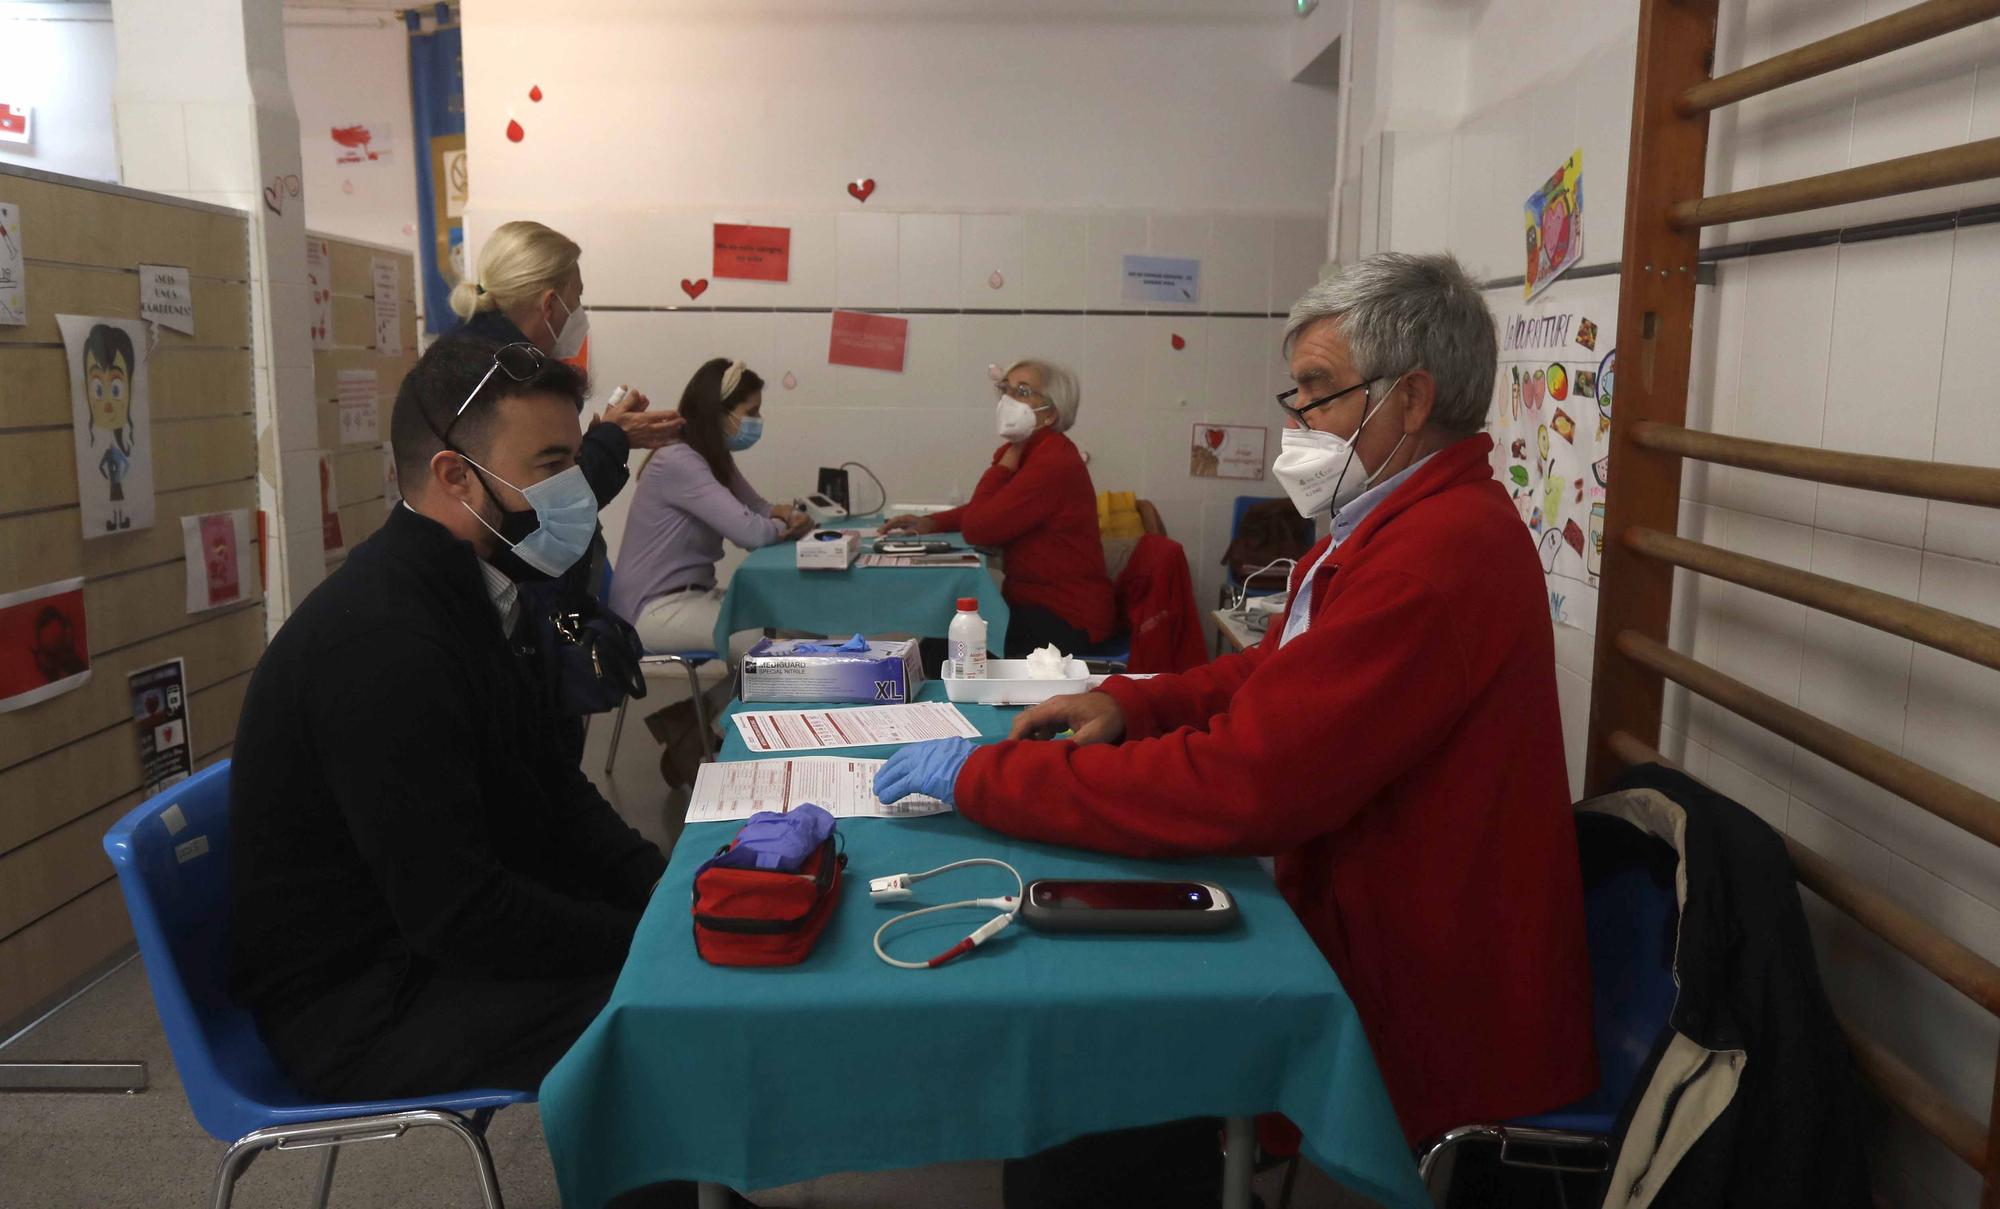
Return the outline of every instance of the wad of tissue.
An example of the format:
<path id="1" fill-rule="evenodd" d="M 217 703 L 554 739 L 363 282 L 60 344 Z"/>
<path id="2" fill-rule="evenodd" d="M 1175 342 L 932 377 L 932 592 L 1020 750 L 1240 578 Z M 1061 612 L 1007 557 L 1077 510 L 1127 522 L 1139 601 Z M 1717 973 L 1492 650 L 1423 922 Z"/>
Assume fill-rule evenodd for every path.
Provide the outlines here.
<path id="1" fill-rule="evenodd" d="M 1066 677 L 1070 659 L 1052 643 L 1030 653 L 1025 660 L 1029 678 L 1037 680 L 1060 679 Z"/>

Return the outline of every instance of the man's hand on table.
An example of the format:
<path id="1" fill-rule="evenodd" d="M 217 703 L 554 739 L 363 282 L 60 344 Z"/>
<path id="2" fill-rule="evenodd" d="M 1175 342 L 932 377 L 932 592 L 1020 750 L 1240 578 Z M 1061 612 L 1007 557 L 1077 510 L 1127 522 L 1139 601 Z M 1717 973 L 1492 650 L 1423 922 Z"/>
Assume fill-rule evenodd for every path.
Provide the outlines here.
<path id="1" fill-rule="evenodd" d="M 1121 707 L 1113 697 L 1100 691 L 1057 696 L 1026 710 L 1016 718 L 1009 733 L 1009 739 L 1050 739 L 1065 731 L 1071 732 L 1071 740 L 1080 745 L 1120 741 L 1125 733 L 1126 724 Z"/>
<path id="2" fill-rule="evenodd" d="M 886 805 L 915 794 L 932 797 L 949 804 L 954 804 L 955 783 L 959 773 L 974 749 L 974 745 L 962 736 L 910 744 L 897 750 L 877 772 L 874 783 L 875 796 Z"/>

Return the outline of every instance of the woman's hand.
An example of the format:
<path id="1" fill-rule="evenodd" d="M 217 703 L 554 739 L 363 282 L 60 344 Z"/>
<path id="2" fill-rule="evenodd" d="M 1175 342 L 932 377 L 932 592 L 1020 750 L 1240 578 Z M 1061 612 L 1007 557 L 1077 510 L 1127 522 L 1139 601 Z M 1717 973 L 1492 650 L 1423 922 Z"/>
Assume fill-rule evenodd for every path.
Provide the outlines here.
<path id="1" fill-rule="evenodd" d="M 913 514 L 903 514 L 887 519 L 877 532 L 884 535 L 895 534 L 928 534 L 936 532 L 935 522 L 927 516 L 920 516 Z"/>
<path id="2" fill-rule="evenodd" d="M 606 409 L 599 421 L 615 424 L 624 431 L 632 447 L 643 449 L 657 449 L 677 439 L 686 422 L 675 410 L 665 410 L 656 413 L 649 410 L 650 401 L 643 392 L 627 388 L 627 393 L 615 404 Z"/>
<path id="3" fill-rule="evenodd" d="M 786 527 L 780 536 L 780 540 L 790 541 L 798 539 L 815 528 L 815 523 L 806 511 L 794 511 L 787 517 L 777 518 L 786 521 Z"/>
<path id="4" fill-rule="evenodd" d="M 1125 733 L 1126 723 L 1121 707 L 1115 698 L 1101 691 L 1059 696 L 1026 710 L 1016 718 L 1009 732 L 1009 739 L 1050 739 L 1066 730 L 1071 732 L 1072 739 L 1078 746 L 1119 741 Z"/>
<path id="5" fill-rule="evenodd" d="M 1022 445 L 1018 443 L 1010 443 L 998 460 L 997 464 L 1010 471 L 1018 470 L 1022 456 Z"/>

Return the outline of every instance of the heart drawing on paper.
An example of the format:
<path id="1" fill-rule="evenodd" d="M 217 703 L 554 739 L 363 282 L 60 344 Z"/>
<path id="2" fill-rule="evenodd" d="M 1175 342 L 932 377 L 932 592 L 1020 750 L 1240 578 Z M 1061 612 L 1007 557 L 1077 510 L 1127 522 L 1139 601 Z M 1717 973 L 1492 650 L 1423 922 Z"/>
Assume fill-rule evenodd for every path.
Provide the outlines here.
<path id="1" fill-rule="evenodd" d="M 283 177 L 278 177 L 273 180 L 272 184 L 264 188 L 263 195 L 265 205 L 273 214 L 282 216 L 283 194 Z"/>
<path id="2" fill-rule="evenodd" d="M 692 299 L 697 299 L 705 292 L 710 284 L 706 278 L 697 280 L 682 279 L 680 288 Z"/>
<path id="3" fill-rule="evenodd" d="M 1210 428 L 1205 430 L 1204 435 L 1207 445 L 1214 450 L 1219 450 L 1227 436 L 1225 430 L 1218 428 Z"/>
<path id="4" fill-rule="evenodd" d="M 793 372 L 787 371 L 781 380 L 782 387 L 787 390 L 791 390 L 796 389 L 799 381 Z"/>
<path id="5" fill-rule="evenodd" d="M 857 200 L 865 203 L 875 190 L 876 182 L 871 178 L 851 182 L 847 187 L 847 191 Z"/>
<path id="6" fill-rule="evenodd" d="M 1171 335 L 1171 345 L 1176 350 L 1183 350 L 1186 346 L 1186 341 L 1181 335 L 1175 333 Z"/>

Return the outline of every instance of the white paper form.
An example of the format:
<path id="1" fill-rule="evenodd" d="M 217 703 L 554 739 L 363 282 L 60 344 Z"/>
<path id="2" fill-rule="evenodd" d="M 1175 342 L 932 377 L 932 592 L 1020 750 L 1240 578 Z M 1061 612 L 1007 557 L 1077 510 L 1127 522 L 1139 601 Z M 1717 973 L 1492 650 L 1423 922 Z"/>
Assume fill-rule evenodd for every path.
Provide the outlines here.
<path id="1" fill-rule="evenodd" d="M 951 737 L 978 738 L 979 731 L 955 706 L 944 701 L 820 710 L 783 710 L 745 711 L 732 716 L 750 752 L 805 751 L 889 744 L 904 744 Z"/>
<path id="2" fill-rule="evenodd" d="M 874 777 L 885 761 L 834 757 L 797 757 L 701 764 L 686 817 L 689 823 L 746 819 L 760 811 L 785 812 L 809 802 L 837 817 L 915 817 L 950 811 L 951 807 L 936 799 L 918 795 L 887 805 L 877 800 L 873 792 Z"/>

